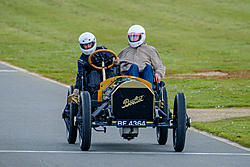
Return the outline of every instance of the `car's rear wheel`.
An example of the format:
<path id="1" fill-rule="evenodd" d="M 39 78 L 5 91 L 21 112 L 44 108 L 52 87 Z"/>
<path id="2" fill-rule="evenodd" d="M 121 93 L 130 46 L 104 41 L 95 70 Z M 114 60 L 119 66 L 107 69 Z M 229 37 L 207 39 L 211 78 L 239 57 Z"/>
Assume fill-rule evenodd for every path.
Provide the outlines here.
<path id="1" fill-rule="evenodd" d="M 66 129 L 67 140 L 69 144 L 75 144 L 75 143 L 77 136 L 77 126 L 75 126 L 74 121 L 74 117 L 76 116 L 77 112 L 77 104 L 72 102 L 69 105 L 69 111 L 70 109 L 69 118 L 66 119 L 69 119 L 68 127 Z M 68 92 L 68 96 L 73 93 L 73 86 L 71 86 Z"/>
<path id="2" fill-rule="evenodd" d="M 165 145 L 167 141 L 168 137 L 168 128 L 166 127 L 157 127 L 156 130 L 157 140 L 160 145 Z M 168 120 L 169 115 L 168 100 L 168 96 L 167 91 L 165 87 L 163 87 L 163 92 L 164 106 L 163 110 L 168 116 L 167 118 L 163 118 L 163 122 L 167 122 Z"/>
<path id="3" fill-rule="evenodd" d="M 183 93 L 179 93 L 175 96 L 174 107 L 174 115 L 173 122 L 175 127 L 173 129 L 173 145 L 176 152 L 180 152 L 183 151 L 185 143 L 186 131 L 187 127 L 186 126 L 187 119 L 186 110 L 186 101 L 185 96 Z"/>
<path id="4" fill-rule="evenodd" d="M 85 91 L 84 90 L 81 94 L 81 103 L 80 103 L 82 115 L 82 121 L 79 130 L 79 139 L 80 147 L 82 151 L 88 151 L 90 147 L 91 143 L 91 129 L 92 131 L 91 124 L 91 100 L 89 92 Z"/>

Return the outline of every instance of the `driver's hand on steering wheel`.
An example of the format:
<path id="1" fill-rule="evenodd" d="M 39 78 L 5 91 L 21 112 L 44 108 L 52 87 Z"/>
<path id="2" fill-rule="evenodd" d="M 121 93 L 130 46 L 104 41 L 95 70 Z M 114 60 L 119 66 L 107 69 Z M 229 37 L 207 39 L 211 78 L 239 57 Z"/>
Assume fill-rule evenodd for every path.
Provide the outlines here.
<path id="1" fill-rule="evenodd" d="M 113 61 L 114 65 L 117 65 L 115 66 L 119 65 L 119 58 L 118 56 L 116 60 L 114 57 Z"/>

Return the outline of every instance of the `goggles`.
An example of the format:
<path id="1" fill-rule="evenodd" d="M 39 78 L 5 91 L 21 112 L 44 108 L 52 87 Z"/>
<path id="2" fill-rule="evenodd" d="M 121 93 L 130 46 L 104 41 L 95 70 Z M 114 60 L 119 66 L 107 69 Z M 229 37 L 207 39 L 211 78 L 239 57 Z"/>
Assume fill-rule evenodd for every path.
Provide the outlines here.
<path id="1" fill-rule="evenodd" d="M 128 33 L 128 38 L 130 42 L 137 42 L 141 40 L 142 34 L 143 33 Z"/>
<path id="2" fill-rule="evenodd" d="M 94 42 L 89 42 L 91 43 L 84 44 L 80 44 L 80 47 L 85 50 L 87 50 L 93 47 L 94 46 Z"/>

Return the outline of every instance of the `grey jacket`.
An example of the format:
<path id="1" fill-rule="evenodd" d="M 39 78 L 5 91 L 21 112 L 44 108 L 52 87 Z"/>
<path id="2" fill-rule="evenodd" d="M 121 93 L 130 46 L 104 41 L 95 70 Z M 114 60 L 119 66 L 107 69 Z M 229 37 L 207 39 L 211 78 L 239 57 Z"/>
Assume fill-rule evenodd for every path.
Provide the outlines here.
<path id="1" fill-rule="evenodd" d="M 143 71 L 144 67 L 148 64 L 152 66 L 155 74 L 159 74 L 161 77 L 162 79 L 165 75 L 165 66 L 161 60 L 159 54 L 155 48 L 145 43 L 140 46 L 141 47 L 135 48 L 131 48 L 133 47 L 129 46 L 123 49 L 118 55 L 120 64 L 120 70 L 122 74 L 126 74 L 132 63 L 133 64 L 137 64 L 140 72 Z"/>

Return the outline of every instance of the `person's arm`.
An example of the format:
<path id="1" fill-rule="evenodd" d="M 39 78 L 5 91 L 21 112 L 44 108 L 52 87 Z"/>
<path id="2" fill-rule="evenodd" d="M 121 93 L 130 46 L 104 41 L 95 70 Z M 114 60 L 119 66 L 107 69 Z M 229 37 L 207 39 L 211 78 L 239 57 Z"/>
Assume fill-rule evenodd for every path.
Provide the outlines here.
<path id="1" fill-rule="evenodd" d="M 121 52 L 120 50 L 120 53 L 117 55 L 119 59 L 123 59 L 122 58 L 124 54 L 124 48 Z"/>
<path id="2" fill-rule="evenodd" d="M 78 62 L 78 70 L 76 78 L 76 84 L 75 88 L 77 89 L 81 89 L 82 85 L 82 78 L 84 75 L 85 62 L 83 60 L 79 59 Z"/>
<path id="3" fill-rule="evenodd" d="M 154 53 L 151 58 L 152 65 L 155 72 L 154 79 L 154 81 L 159 83 L 161 80 L 165 75 L 165 66 L 162 61 L 157 50 L 154 47 L 153 49 Z"/>
<path id="4" fill-rule="evenodd" d="M 120 73 L 124 72 L 123 65 L 124 65 L 123 58 L 124 53 L 124 49 L 121 51 L 120 52 L 117 56 L 118 57 L 117 61 L 119 62 L 114 62 L 118 65 L 119 65 L 120 70 L 119 68 Z M 121 60 L 122 60 L 122 61 L 121 62 Z"/>
<path id="5" fill-rule="evenodd" d="M 118 66 L 120 63 L 120 58 L 122 58 L 122 55 L 124 51 L 123 49 L 117 56 L 117 59 L 113 59 L 114 65 Z"/>

